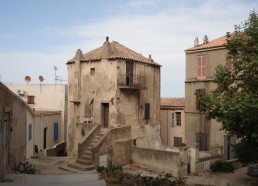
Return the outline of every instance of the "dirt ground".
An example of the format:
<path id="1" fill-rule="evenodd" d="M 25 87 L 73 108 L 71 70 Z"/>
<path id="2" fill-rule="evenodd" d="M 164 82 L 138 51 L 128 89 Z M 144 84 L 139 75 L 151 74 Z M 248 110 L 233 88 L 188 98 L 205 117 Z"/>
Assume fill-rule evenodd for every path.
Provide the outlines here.
<path id="1" fill-rule="evenodd" d="M 199 184 L 203 186 L 258 186 L 258 178 L 251 177 L 245 174 L 247 172 L 246 168 L 241 168 L 234 171 L 234 173 L 214 173 L 210 171 L 205 172 L 197 175 L 189 175 L 187 181 L 187 185 L 192 185 Z M 45 175 L 50 174 L 64 174 L 79 173 L 72 170 L 66 169 L 60 169 L 60 167 L 65 167 L 68 162 L 74 161 L 74 158 L 64 157 L 41 157 L 37 159 L 29 159 L 28 161 L 35 166 L 37 170 L 37 174 Z M 161 174 L 165 174 L 166 172 L 153 171 L 152 169 L 144 168 L 134 164 L 132 164 L 123 167 L 124 172 L 128 173 L 133 174 L 141 173 L 141 175 L 146 175 L 155 177 Z M 92 172 L 96 172 L 94 169 Z"/>
<path id="2" fill-rule="evenodd" d="M 258 178 L 251 177 L 247 175 L 246 176 L 247 168 L 241 168 L 236 170 L 235 169 L 234 173 L 214 173 L 210 171 L 205 172 L 197 175 L 191 175 L 187 176 L 187 184 L 189 185 L 193 185 L 200 184 L 200 186 L 258 186 Z M 151 169 L 145 168 L 140 168 L 139 166 L 135 165 L 129 165 L 124 167 L 124 172 L 131 173 L 129 174 L 134 174 L 141 173 L 141 175 L 153 176 L 153 177 L 157 176 L 161 173 L 160 172 L 149 170 Z M 163 175 L 166 172 L 162 172 Z"/>

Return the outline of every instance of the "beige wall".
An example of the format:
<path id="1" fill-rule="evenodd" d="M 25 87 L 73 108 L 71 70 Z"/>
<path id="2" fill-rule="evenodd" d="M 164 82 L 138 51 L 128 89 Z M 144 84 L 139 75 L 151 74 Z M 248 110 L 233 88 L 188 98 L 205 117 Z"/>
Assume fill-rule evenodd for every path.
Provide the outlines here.
<path id="1" fill-rule="evenodd" d="M 196 110 L 196 97 L 195 93 L 196 89 L 202 89 L 211 90 L 216 88 L 215 84 L 211 82 L 212 77 L 214 72 L 217 65 L 222 64 L 226 64 L 226 49 L 220 49 L 216 50 L 215 49 L 211 50 L 190 52 L 186 52 L 186 70 L 185 93 L 185 121 L 186 131 L 185 129 L 186 144 L 189 145 L 196 143 L 196 132 L 203 132 L 208 133 L 208 148 L 212 148 L 212 147 L 220 145 L 224 145 L 224 132 L 220 130 L 221 124 L 217 123 L 215 120 L 211 119 L 211 120 L 207 119 L 205 115 Z M 201 81 L 197 80 L 197 55 L 207 55 L 207 76 L 206 80 Z"/>
<path id="2" fill-rule="evenodd" d="M 62 141 L 66 141 L 67 111 L 67 93 L 68 95 L 67 85 L 61 84 L 31 84 L 7 84 L 6 86 L 16 94 L 18 94 L 18 90 L 25 91 L 30 95 L 36 96 L 35 97 L 35 103 L 34 107 L 37 108 L 49 109 L 58 110 L 62 111 L 62 118 L 60 128 L 60 140 Z M 25 98 L 23 100 L 27 101 Z"/>
<path id="3" fill-rule="evenodd" d="M 27 133 L 26 138 L 26 158 L 31 158 L 29 157 L 33 156 L 34 150 L 34 144 L 33 140 L 34 136 L 34 128 L 33 130 L 35 123 L 34 119 L 35 115 L 35 114 L 27 110 L 27 119 L 26 132 L 27 130 L 26 135 Z M 32 134 L 32 138 L 30 140 L 29 137 L 29 125 L 32 125 L 31 129 Z"/>
<path id="4" fill-rule="evenodd" d="M 1 83 L 0 84 L 0 140 L 0 178 L 4 177 L 3 176 L 3 169 L 4 161 L 3 156 L 5 151 L 3 147 L 3 139 L 4 121 L 8 119 L 7 138 L 7 143 L 8 141 L 7 150 L 8 157 L 7 164 L 8 170 L 9 172 L 22 161 L 25 159 L 26 153 L 26 112 L 28 108 L 26 104 L 17 96 L 10 91 L 6 86 Z M 9 120 L 8 117 L 3 118 L 6 114 L 9 115 Z"/>
<path id="5" fill-rule="evenodd" d="M 166 172 L 171 173 L 175 176 L 186 176 L 187 174 L 187 165 L 185 162 L 181 162 L 181 158 L 180 153 L 151 149 L 140 148 L 138 147 L 132 146 L 132 160 L 133 162 L 138 164 L 152 169 Z"/>
<path id="6" fill-rule="evenodd" d="M 117 82 L 120 75 L 126 74 L 126 62 L 123 60 L 109 60 L 103 59 L 98 62 L 87 62 L 81 63 L 77 60 L 73 63 L 67 65 L 68 71 L 69 90 L 68 103 L 69 107 L 68 120 L 68 151 L 72 153 L 74 146 L 74 134 L 76 123 L 81 121 L 83 118 L 92 117 L 95 123 L 99 123 L 103 125 L 103 112 L 102 103 L 109 103 L 109 127 L 114 127 L 128 125 L 137 126 L 147 124 L 159 124 L 160 86 L 160 67 L 152 65 L 135 62 L 134 65 L 134 75 L 138 75 L 145 76 L 147 80 L 147 90 L 120 89 Z M 148 121 L 144 120 L 144 103 L 150 103 L 150 118 Z M 91 68 L 95 68 L 95 75 L 91 77 L 90 70 Z"/>
<path id="7" fill-rule="evenodd" d="M 174 137 L 181 137 L 182 139 L 182 143 L 185 143 L 185 117 L 184 110 L 182 109 L 177 109 L 173 110 L 171 109 L 162 109 L 160 110 L 161 120 L 161 134 L 162 144 L 167 146 L 174 147 Z M 180 112 L 181 114 L 181 126 L 178 126 L 176 123 L 176 112 Z M 174 113 L 174 126 L 172 126 L 172 113 Z"/>
<path id="8" fill-rule="evenodd" d="M 46 148 L 52 148 L 54 145 L 63 141 L 61 138 L 60 134 L 61 132 L 60 126 L 61 122 L 61 112 L 58 112 L 54 113 L 37 113 L 35 119 L 34 132 L 34 136 L 33 141 L 34 139 L 34 145 L 37 145 L 40 152 L 41 151 L 44 149 L 43 143 L 44 145 L 44 128 L 47 128 L 47 135 L 46 140 L 47 138 L 46 144 Z M 58 122 L 58 139 L 56 140 L 54 140 L 54 123 Z"/>

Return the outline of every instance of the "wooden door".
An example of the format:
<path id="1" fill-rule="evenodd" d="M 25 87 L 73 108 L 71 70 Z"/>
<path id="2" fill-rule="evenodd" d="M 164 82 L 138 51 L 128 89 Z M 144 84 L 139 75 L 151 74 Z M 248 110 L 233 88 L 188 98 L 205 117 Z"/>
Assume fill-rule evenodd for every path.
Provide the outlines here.
<path id="1" fill-rule="evenodd" d="M 103 126 L 104 128 L 108 128 L 109 122 L 109 105 L 110 104 L 107 103 L 103 104 Z"/>

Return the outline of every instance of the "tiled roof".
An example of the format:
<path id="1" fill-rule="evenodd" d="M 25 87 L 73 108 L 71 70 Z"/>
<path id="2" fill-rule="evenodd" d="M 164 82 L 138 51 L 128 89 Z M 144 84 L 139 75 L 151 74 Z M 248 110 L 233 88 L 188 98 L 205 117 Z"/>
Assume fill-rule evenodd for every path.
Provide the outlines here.
<path id="1" fill-rule="evenodd" d="M 185 50 L 186 52 L 190 51 L 194 51 L 201 50 L 210 49 L 220 47 L 224 47 L 227 42 L 227 36 L 223 36 L 223 37 L 218 38 L 209 42 L 208 43 L 199 45 L 195 47 L 190 48 Z"/>
<path id="2" fill-rule="evenodd" d="M 176 108 L 180 107 L 184 107 L 185 105 L 185 98 L 161 98 L 160 103 L 161 107 L 166 108 L 170 107 L 168 108 L 178 107 Z"/>
<path id="3" fill-rule="evenodd" d="M 61 113 L 61 111 L 59 110 L 47 109 L 39 108 L 35 108 L 33 109 L 36 114 L 44 113 L 48 114 L 47 113 L 51 114 L 50 113 L 52 114 L 57 113 Z"/>
<path id="4" fill-rule="evenodd" d="M 112 54 L 107 58 L 111 60 L 118 59 L 130 60 L 138 62 L 144 63 L 161 66 L 159 64 L 154 62 L 153 59 L 151 59 L 147 58 L 140 54 L 130 49 L 115 41 L 113 41 L 111 42 Z M 102 52 L 103 46 L 100 47 L 89 52 L 84 54 L 82 59 L 80 60 L 83 62 L 96 61 L 100 61 L 102 58 Z M 67 62 L 69 63 L 67 64 L 72 63 L 75 61 L 75 57 Z"/>

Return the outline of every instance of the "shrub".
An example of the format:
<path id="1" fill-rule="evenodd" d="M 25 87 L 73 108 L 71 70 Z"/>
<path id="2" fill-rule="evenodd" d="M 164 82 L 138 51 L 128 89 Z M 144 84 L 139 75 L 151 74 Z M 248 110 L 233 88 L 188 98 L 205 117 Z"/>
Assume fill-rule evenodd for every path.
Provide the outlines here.
<path id="1" fill-rule="evenodd" d="M 25 163 L 20 162 L 19 165 L 14 168 L 14 170 L 16 173 L 29 174 L 35 174 L 36 172 L 35 166 L 34 166 L 28 162 L 23 162 Z"/>
<path id="2" fill-rule="evenodd" d="M 214 172 L 233 172 L 234 170 L 233 166 L 230 164 L 224 161 L 216 161 L 215 163 L 211 164 L 210 169 Z"/>

